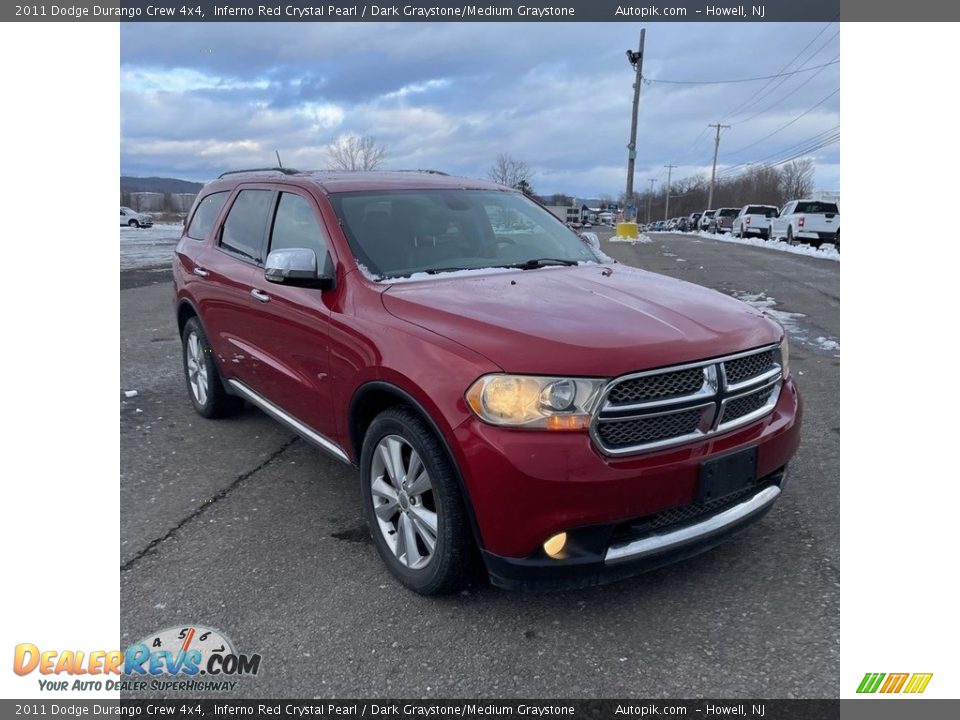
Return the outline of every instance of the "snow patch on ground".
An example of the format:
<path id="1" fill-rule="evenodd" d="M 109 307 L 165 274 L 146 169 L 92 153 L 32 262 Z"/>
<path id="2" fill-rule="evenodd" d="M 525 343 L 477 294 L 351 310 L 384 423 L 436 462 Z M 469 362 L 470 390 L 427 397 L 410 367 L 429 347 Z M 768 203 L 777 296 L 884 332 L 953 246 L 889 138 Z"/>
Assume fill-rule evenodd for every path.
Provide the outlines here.
<path id="1" fill-rule="evenodd" d="M 175 247 L 183 231 L 183 225 L 161 223 L 151 227 L 138 229 L 120 226 L 120 270 L 149 268 L 161 265 L 172 266 Z"/>
<path id="2" fill-rule="evenodd" d="M 815 339 L 811 339 L 807 331 L 802 325 L 802 319 L 807 316 L 802 313 L 789 312 L 776 309 L 776 299 L 763 292 L 754 294 L 734 290 L 734 297 L 762 311 L 780 323 L 792 340 L 804 345 L 815 347 L 822 350 L 839 353 L 840 345 L 838 339 L 819 336 Z"/>
<path id="3" fill-rule="evenodd" d="M 784 242 L 753 237 L 736 238 L 731 234 L 716 234 L 703 231 L 697 233 L 684 233 L 689 235 L 718 241 L 764 248 L 784 252 L 840 262 L 840 253 L 833 244 L 823 245 L 818 249 L 808 245 L 794 245 Z"/>

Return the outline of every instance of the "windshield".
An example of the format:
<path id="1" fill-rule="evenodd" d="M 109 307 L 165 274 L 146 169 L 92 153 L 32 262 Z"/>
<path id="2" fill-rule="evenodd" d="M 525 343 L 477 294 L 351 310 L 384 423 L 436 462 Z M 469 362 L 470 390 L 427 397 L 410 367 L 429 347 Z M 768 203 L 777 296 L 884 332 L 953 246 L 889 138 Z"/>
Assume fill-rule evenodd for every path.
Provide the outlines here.
<path id="1" fill-rule="evenodd" d="M 357 261 L 378 278 L 404 277 L 420 272 L 430 273 L 495 267 L 520 266 L 530 269 L 543 266 L 597 262 L 601 259 L 575 234 L 553 215 L 517 192 L 434 189 L 428 190 L 352 192 L 332 194 L 330 198 Z"/>

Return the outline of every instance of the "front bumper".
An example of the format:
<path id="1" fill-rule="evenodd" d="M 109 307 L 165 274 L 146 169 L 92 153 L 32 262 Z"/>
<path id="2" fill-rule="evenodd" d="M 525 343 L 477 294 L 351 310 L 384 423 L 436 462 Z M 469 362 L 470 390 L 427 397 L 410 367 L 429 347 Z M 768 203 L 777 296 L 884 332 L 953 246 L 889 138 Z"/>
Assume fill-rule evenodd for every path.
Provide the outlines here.
<path id="1" fill-rule="evenodd" d="M 702 514 L 689 521 L 680 521 L 659 529 L 650 529 L 651 522 L 645 518 L 634 522 L 586 529 L 589 537 L 610 538 L 600 542 L 601 551 L 559 561 L 544 557 L 517 559 L 501 557 L 487 552 L 482 553 L 493 584 L 511 590 L 556 590 L 581 588 L 623 579 L 686 559 L 707 551 L 764 516 L 778 499 L 786 476 L 786 467 L 761 480 L 749 494 L 732 501 L 711 513 Z"/>
<path id="2" fill-rule="evenodd" d="M 751 447 L 757 447 L 756 476 L 761 480 L 751 488 L 757 495 L 782 483 L 783 470 L 798 447 L 803 403 L 791 379 L 786 381 L 773 412 L 748 426 L 705 440 L 658 451 L 613 457 L 599 453 L 586 433 L 554 433 L 496 428 L 471 419 L 456 428 L 458 461 L 471 501 L 487 567 L 493 583 L 502 587 L 551 589 L 589 585 L 622 578 L 702 552 L 766 512 L 779 493 L 769 492 L 748 508 L 750 512 L 724 516 L 724 521 L 706 526 L 688 536 L 662 536 L 690 523 L 699 524 L 729 507 L 696 508 L 702 462 Z M 546 557 L 541 545 L 558 532 L 566 532 L 577 547 L 565 560 Z M 644 529 L 644 523 L 658 513 L 682 518 L 676 527 L 660 520 Z M 739 503 L 749 499 L 742 494 L 734 498 Z"/>

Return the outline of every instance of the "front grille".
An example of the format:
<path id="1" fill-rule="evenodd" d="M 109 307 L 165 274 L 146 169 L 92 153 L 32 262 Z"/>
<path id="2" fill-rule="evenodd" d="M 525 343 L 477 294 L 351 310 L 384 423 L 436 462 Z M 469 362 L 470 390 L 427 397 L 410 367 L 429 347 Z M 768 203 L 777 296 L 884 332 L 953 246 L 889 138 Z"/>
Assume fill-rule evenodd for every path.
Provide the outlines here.
<path id="1" fill-rule="evenodd" d="M 727 384 L 736 384 L 770 371 L 776 364 L 773 349 L 724 362 Z"/>
<path id="2" fill-rule="evenodd" d="M 721 424 L 733 421 L 748 415 L 761 409 L 767 404 L 777 387 L 776 383 L 752 393 L 728 401 L 724 409 Z"/>
<path id="3" fill-rule="evenodd" d="M 775 345 L 754 351 L 697 363 L 628 375 L 611 382 L 603 395 L 591 429 L 593 440 L 602 452 L 613 455 L 657 449 L 687 442 L 712 433 L 725 432 L 758 419 L 774 407 L 779 396 L 780 380 L 779 354 Z"/>
<path id="4" fill-rule="evenodd" d="M 657 415 L 625 420 L 616 420 L 602 423 L 599 427 L 598 432 L 602 442 L 607 447 L 616 449 L 657 442 L 667 439 L 691 435 L 697 431 L 703 410 L 697 409 L 684 412 L 666 415 Z"/>
<path id="5" fill-rule="evenodd" d="M 625 405 L 653 401 L 673 397 L 694 394 L 704 385 L 704 370 L 701 366 L 676 371 L 627 379 L 615 386 L 608 395 L 607 400 L 611 405 Z"/>

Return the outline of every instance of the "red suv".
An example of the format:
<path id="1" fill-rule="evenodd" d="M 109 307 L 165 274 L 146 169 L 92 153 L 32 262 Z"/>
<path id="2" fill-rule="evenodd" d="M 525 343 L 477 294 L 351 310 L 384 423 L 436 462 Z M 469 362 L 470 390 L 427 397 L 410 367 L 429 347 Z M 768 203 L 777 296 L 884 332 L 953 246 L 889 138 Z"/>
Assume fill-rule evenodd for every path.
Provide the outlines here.
<path id="1" fill-rule="evenodd" d="M 701 552 L 765 513 L 781 493 L 788 461 L 798 446 L 802 403 L 789 373 L 787 339 L 778 323 L 746 304 L 699 286 L 618 264 L 523 194 L 497 185 L 433 172 L 338 173 L 267 170 L 226 173 L 200 192 L 178 245 L 174 264 L 175 300 L 188 392 L 197 412 L 208 418 L 228 415 L 248 401 L 325 451 L 360 470 L 360 495 L 376 548 L 390 571 L 406 586 L 425 594 L 454 590 L 483 567 L 495 585 L 510 588 L 561 588 L 616 579 Z"/>

